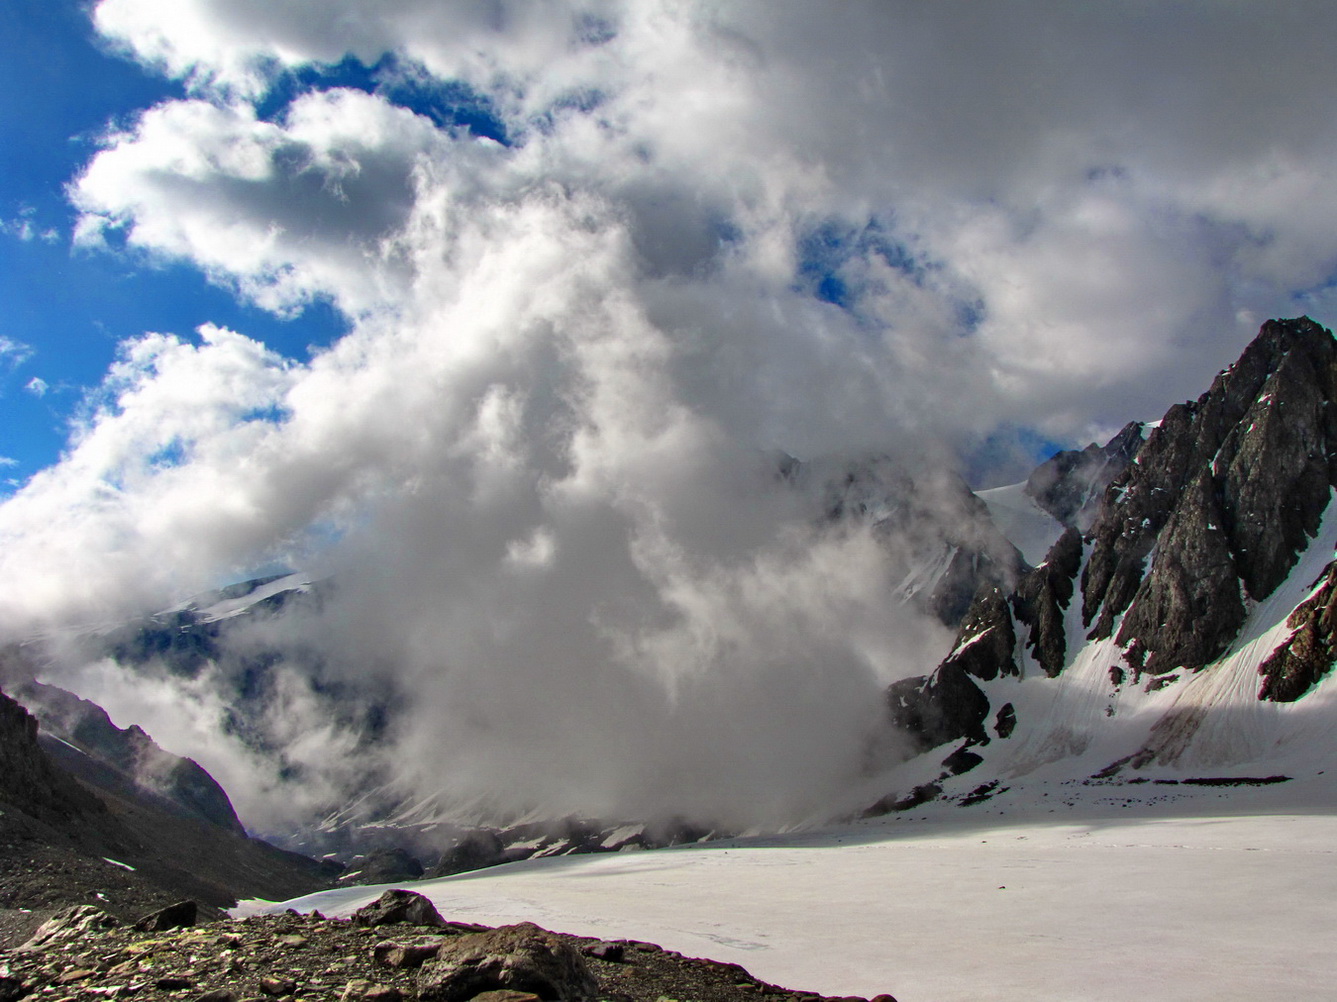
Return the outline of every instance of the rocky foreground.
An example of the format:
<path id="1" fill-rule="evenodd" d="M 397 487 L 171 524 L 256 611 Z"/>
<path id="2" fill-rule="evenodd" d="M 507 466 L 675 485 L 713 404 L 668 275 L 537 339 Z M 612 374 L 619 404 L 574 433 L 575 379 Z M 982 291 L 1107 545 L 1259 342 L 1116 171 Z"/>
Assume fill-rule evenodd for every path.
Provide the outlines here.
<path id="1" fill-rule="evenodd" d="M 718 1002 L 764 996 L 795 1002 L 835 1002 L 827 997 L 783 988 L 757 980 L 739 965 L 689 958 L 646 942 L 600 940 L 552 933 L 529 923 L 495 928 L 444 921 L 426 897 L 395 889 L 346 920 L 291 912 L 195 925 L 197 910 L 191 901 L 172 906 L 127 927 L 93 906 L 75 906 L 58 913 L 21 946 L 0 953 L 0 1001 L 84 1002 L 88 1000 L 134 998 L 148 1002 L 268 1002 L 273 999 L 339 999 L 348 1002 L 534 1002 L 559 999 L 616 1002 Z M 871 1002 L 896 1002 L 884 993 Z"/>

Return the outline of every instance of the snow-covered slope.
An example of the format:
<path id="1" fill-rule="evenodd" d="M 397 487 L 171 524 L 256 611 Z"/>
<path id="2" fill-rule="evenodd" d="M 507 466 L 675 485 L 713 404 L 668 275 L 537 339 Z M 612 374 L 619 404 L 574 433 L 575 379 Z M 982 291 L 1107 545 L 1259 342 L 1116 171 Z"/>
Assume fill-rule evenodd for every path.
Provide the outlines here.
<path id="1" fill-rule="evenodd" d="M 1307 806 L 1332 802 L 1333 784 L 1318 776 L 1289 786 L 1240 791 L 1132 788 L 1113 800 L 1090 788 L 1037 784 L 1028 794 L 964 808 L 938 803 L 893 819 L 878 819 L 812 833 L 637 853 L 534 860 L 407 886 L 427 894 L 450 919 L 498 924 L 528 920 L 562 932 L 653 941 L 687 954 L 740 963 L 761 978 L 797 989 L 870 997 L 887 991 L 903 1002 L 1128 1002 L 1187 1002 L 1191 1000 L 1274 1002 L 1328 997 L 1337 979 L 1337 955 L 1321 947 L 1337 930 L 1331 903 L 1337 893 L 1337 819 Z M 343 916 L 380 894 L 382 886 L 332 891 L 275 905 L 249 901 L 242 912 L 295 908 Z"/>
<path id="2" fill-rule="evenodd" d="M 892 712 L 920 736 L 924 754 L 900 767 L 883 808 L 934 795 L 959 801 L 986 800 L 1005 787 L 1063 780 L 1098 785 L 1173 784 L 1296 776 L 1337 763 L 1337 681 L 1332 676 L 1337 526 L 1331 482 L 1337 477 L 1337 350 L 1330 333 L 1304 319 L 1269 323 L 1242 357 L 1197 401 L 1172 408 L 1106 493 L 1086 534 L 1072 526 L 1011 594 L 982 591 L 965 620 L 953 651 L 932 675 L 892 686 Z"/>
<path id="3" fill-rule="evenodd" d="M 1043 509 L 1025 491 L 1025 482 L 975 492 L 984 502 L 994 522 L 1008 539 L 1020 550 L 1028 563 L 1033 566 L 1042 562 L 1047 552 L 1063 531 L 1064 525 Z"/>

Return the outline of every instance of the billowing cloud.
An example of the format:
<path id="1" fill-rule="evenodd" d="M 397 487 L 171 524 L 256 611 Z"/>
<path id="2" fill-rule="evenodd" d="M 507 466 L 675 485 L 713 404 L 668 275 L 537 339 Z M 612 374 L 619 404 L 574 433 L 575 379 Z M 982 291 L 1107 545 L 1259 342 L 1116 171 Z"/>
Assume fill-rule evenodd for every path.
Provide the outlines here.
<path id="1" fill-rule="evenodd" d="M 417 787 L 486 800 L 504 776 L 512 807 L 632 814 L 660 809 L 773 825 L 808 814 L 866 767 L 883 683 L 928 665 L 944 636 L 890 599 L 905 554 L 859 529 L 818 530 L 804 497 L 776 485 L 774 455 L 955 454 L 1004 427 L 1081 440 L 1195 393 L 1269 315 L 1326 310 L 1337 265 L 1334 185 L 1326 6 L 1076 6 L 1069 4 L 483 3 L 335 0 L 316 19 L 296 0 L 100 0 L 93 23 L 130 56 L 191 83 L 191 95 L 125 117 L 69 188 L 84 245 L 185 263 L 280 315 L 326 299 L 350 320 L 349 334 L 301 364 L 239 333 L 205 326 L 194 339 L 150 333 L 128 343 L 59 462 L 0 506 L 0 620 L 11 635 L 162 607 L 245 569 L 283 561 L 339 581 L 328 615 L 301 637 L 343 678 L 411 694 L 412 711 L 384 750 Z M 325 726 L 295 667 L 272 725 L 308 769 L 347 758 L 346 734 Z M 292 72 L 353 57 L 377 71 L 368 88 L 297 86 Z M 259 767 L 214 735 L 187 749 L 238 775 Z M 433 114 L 431 101 L 464 104 L 493 123 L 488 138 Z M 216 716 L 217 687 L 182 693 L 199 721 Z M 113 702 L 116 676 L 100 661 L 81 677 Z M 170 707 L 170 680 L 155 677 L 143 707 Z M 281 798 L 258 794 L 248 809 L 263 817 Z"/>

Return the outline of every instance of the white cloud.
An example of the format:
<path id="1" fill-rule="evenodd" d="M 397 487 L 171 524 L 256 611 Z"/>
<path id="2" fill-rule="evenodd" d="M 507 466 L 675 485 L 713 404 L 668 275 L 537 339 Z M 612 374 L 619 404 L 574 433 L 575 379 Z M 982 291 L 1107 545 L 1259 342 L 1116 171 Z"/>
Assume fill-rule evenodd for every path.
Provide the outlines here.
<path id="1" fill-rule="evenodd" d="M 49 389 L 49 384 L 40 377 L 33 376 L 25 385 L 25 390 L 40 398 L 46 395 Z"/>
<path id="2" fill-rule="evenodd" d="M 18 366 L 32 356 L 32 347 L 26 344 L 4 336 L 0 334 L 0 364 L 12 367 Z"/>

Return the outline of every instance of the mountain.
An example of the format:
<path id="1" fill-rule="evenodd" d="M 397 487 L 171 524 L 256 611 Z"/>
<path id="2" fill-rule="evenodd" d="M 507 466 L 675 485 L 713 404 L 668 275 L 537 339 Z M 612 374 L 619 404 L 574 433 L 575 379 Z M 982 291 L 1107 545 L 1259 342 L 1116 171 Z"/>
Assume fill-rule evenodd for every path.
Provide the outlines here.
<path id="1" fill-rule="evenodd" d="M 176 900 L 190 897 L 214 909 L 231 906 L 239 897 L 281 897 L 327 887 L 338 871 L 246 836 L 220 786 L 195 763 L 163 752 L 141 729 L 117 729 L 96 706 L 55 688 L 30 682 L 22 690 L 40 695 L 47 715 L 55 705 L 73 725 L 66 738 L 42 733 L 38 718 L 4 692 L 0 692 L 0 942 L 29 930 L 53 905 L 77 903 L 97 905 L 123 918 L 134 918 Z M 6 653 L 7 677 L 13 678 L 13 652 Z"/>
<path id="2" fill-rule="evenodd" d="M 1337 520 L 1330 515 L 1331 490 L 1337 480 L 1337 346 L 1330 332 L 1305 317 L 1268 322 L 1241 356 L 1196 400 L 1173 406 L 1144 439 L 1131 425 L 1105 446 L 1057 456 L 1032 474 L 1026 489 L 1066 526 L 1042 563 L 1025 573 L 1014 589 L 985 585 L 975 596 L 950 653 L 931 674 L 894 683 L 887 692 L 889 720 L 913 735 L 921 754 L 903 773 L 918 792 L 892 795 L 880 807 L 942 795 L 968 799 L 983 787 L 1048 775 L 1099 781 L 1261 781 L 1320 760 L 1330 742 L 1322 725 L 1332 698 L 1333 622 Z M 1096 504 L 1091 489 L 1106 480 Z"/>

